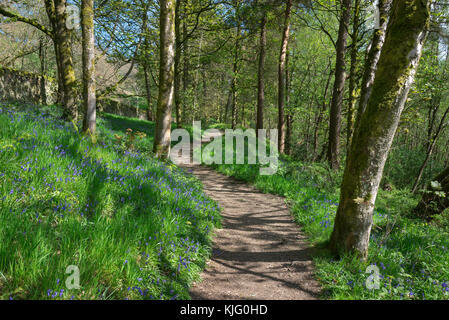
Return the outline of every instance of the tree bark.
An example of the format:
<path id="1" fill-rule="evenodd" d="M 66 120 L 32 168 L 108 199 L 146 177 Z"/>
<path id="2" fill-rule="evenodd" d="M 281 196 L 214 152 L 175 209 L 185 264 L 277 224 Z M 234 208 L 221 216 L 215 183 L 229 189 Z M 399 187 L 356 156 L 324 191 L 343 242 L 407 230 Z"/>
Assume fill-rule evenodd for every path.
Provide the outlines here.
<path id="1" fill-rule="evenodd" d="M 182 83 L 183 85 L 183 89 L 181 115 L 181 122 L 186 124 L 187 102 L 187 96 L 189 84 L 189 68 L 188 45 L 188 37 L 187 14 L 187 4 L 188 0 L 183 0 L 184 21 L 182 25 L 183 29 L 183 42 L 182 46 L 183 62 L 183 79 Z"/>
<path id="2" fill-rule="evenodd" d="M 41 74 L 40 81 L 40 88 L 41 104 L 46 106 L 47 102 L 46 85 L 46 80 L 45 76 L 46 72 L 46 49 L 44 45 L 44 41 L 43 38 L 40 38 L 39 45 L 39 50 L 40 70 Z"/>
<path id="3" fill-rule="evenodd" d="M 378 63 L 385 40 L 385 35 L 391 8 L 392 0 L 379 0 L 378 6 L 379 10 L 379 27 L 374 34 L 366 63 L 364 73 L 362 79 L 360 96 L 358 109 L 354 126 L 356 127 L 359 122 L 361 117 L 365 110 L 372 91 L 372 86 L 374 81 Z"/>
<path id="4" fill-rule="evenodd" d="M 78 118 L 78 111 L 76 103 L 75 90 L 75 81 L 76 81 L 72 58 L 71 39 L 71 30 L 68 29 L 66 25 L 67 17 L 66 7 L 67 8 L 66 0 L 54 0 L 54 14 L 55 38 L 58 48 L 58 57 L 60 60 L 60 64 L 63 87 L 64 92 L 63 99 L 64 112 L 63 113 L 63 119 L 76 121 Z M 52 3 L 52 0 L 47 1 Z"/>
<path id="5" fill-rule="evenodd" d="M 149 121 L 153 121 L 152 99 L 151 96 L 151 87 L 149 71 L 149 67 L 147 63 L 144 63 L 143 69 L 144 73 L 145 83 L 146 94 L 147 104 L 147 120 Z"/>
<path id="6" fill-rule="evenodd" d="M 235 10 L 236 14 L 235 18 L 237 23 L 235 38 L 234 54 L 233 61 L 233 73 L 231 86 L 232 94 L 231 120 L 231 129 L 235 129 L 237 122 L 237 81 L 239 69 L 239 64 L 240 42 L 241 35 L 240 12 L 240 0 L 235 0 Z"/>
<path id="7" fill-rule="evenodd" d="M 150 57 L 149 33 L 148 22 L 148 7 L 145 1 L 143 0 L 141 2 L 143 9 L 143 22 L 142 27 L 144 35 L 143 45 L 144 51 L 142 65 L 144 74 L 145 86 L 147 105 L 147 110 L 146 112 L 148 121 L 153 121 L 153 113 L 151 93 L 151 88 L 150 67 L 149 63 Z"/>
<path id="8" fill-rule="evenodd" d="M 349 152 L 349 147 L 351 143 L 355 120 L 355 112 L 357 100 L 357 94 L 356 90 L 357 82 L 357 76 L 356 74 L 358 66 L 358 50 L 359 24 L 360 12 L 361 0 L 355 0 L 354 8 L 353 21 L 353 31 L 351 36 L 352 40 L 351 49 L 351 58 L 349 78 L 349 99 L 347 115 L 347 152 Z"/>
<path id="9" fill-rule="evenodd" d="M 287 107 L 286 126 L 287 126 L 286 130 L 285 145 L 285 152 L 287 155 L 291 155 L 292 150 L 291 145 L 292 133 L 293 117 L 291 113 L 291 107 L 289 106 L 290 96 L 290 84 L 289 61 L 289 55 L 287 51 L 286 57 L 285 80 L 285 88 L 286 86 L 285 95 L 285 100 Z"/>
<path id="10" fill-rule="evenodd" d="M 421 54 L 430 18 L 430 0 L 394 0 L 392 13 L 386 34 L 385 44 L 380 57 L 371 95 L 364 113 L 361 118 L 359 127 L 355 130 L 342 181 L 339 206 L 336 215 L 334 228 L 330 240 L 330 248 L 336 255 L 345 252 L 353 252 L 365 260 L 367 256 L 375 202 L 386 159 L 388 155 L 400 118 L 409 91 L 414 79 Z"/>
<path id="11" fill-rule="evenodd" d="M 177 127 L 180 128 L 182 123 L 181 116 L 181 99 L 180 95 L 181 77 L 180 67 L 181 57 L 181 26 L 180 13 L 182 0 L 177 0 L 175 10 L 175 48 L 174 73 L 174 93 L 175 101 L 176 121 Z"/>
<path id="12" fill-rule="evenodd" d="M 290 17 L 292 4 L 292 0 L 288 0 L 286 4 L 284 23 L 280 53 L 279 57 L 278 76 L 278 147 L 281 154 L 285 153 L 285 138 L 286 140 L 285 131 L 285 117 L 284 113 L 285 91 L 286 86 L 285 81 L 286 60 L 289 37 L 290 29 Z"/>
<path id="13" fill-rule="evenodd" d="M 174 68 L 175 46 L 175 27 L 174 23 L 175 15 L 175 0 L 160 0 L 160 61 L 159 84 L 159 91 L 155 130 L 155 136 L 154 140 L 153 151 L 157 157 L 164 159 L 168 158 L 170 151 L 171 119 L 171 115 L 174 99 Z"/>
<path id="14" fill-rule="evenodd" d="M 94 11 L 93 0 L 82 0 L 81 6 L 82 40 L 83 79 L 83 103 L 85 114 L 83 126 L 83 131 L 87 134 L 94 136 L 96 132 L 96 96 L 95 73 L 95 48 L 94 25 Z"/>
<path id="15" fill-rule="evenodd" d="M 266 46 L 266 20 L 267 22 L 266 12 L 264 11 L 261 21 L 260 30 L 260 43 L 259 54 L 258 77 L 258 88 L 257 105 L 256 132 L 258 132 L 258 129 L 263 129 L 263 123 L 264 115 L 263 117 L 264 107 L 264 70 L 265 66 Z"/>
<path id="16" fill-rule="evenodd" d="M 351 0 L 341 0 L 341 14 L 338 34 L 338 38 L 336 44 L 336 57 L 335 78 L 333 90 L 332 100 L 330 108 L 329 139 L 327 158 L 332 169 L 337 170 L 340 165 L 339 159 L 340 147 L 341 119 L 341 114 L 346 76 L 345 67 L 345 61 L 346 45 L 351 12 Z"/>

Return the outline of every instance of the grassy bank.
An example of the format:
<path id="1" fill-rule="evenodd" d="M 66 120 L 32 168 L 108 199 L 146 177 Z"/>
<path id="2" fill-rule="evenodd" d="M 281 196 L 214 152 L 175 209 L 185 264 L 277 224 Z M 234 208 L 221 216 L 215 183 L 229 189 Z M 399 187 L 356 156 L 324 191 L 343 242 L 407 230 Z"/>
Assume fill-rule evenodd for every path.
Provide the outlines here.
<path id="1" fill-rule="evenodd" d="M 74 125 L 59 121 L 59 110 L 54 107 L 30 107 L 0 104 L 0 299 L 188 299 L 188 289 L 203 268 L 210 253 L 210 230 L 219 225 L 219 210 L 217 205 L 203 194 L 200 182 L 174 166 L 154 160 L 150 154 L 153 123 L 104 114 L 98 122 L 99 137 L 96 143 L 78 133 Z M 74 272 L 66 273 L 67 267 L 72 265 L 79 269 L 80 289 L 67 289 L 66 282 Z"/>

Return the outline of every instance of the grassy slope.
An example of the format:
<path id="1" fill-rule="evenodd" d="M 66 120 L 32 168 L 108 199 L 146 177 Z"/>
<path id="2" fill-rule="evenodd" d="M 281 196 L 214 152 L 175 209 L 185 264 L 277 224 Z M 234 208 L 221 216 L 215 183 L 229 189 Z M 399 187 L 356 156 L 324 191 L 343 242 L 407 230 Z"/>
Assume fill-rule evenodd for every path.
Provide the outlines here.
<path id="1" fill-rule="evenodd" d="M 406 217 L 416 203 L 416 199 L 412 198 L 408 191 L 394 190 L 390 192 L 381 190 L 377 200 L 374 218 L 374 226 L 371 238 L 368 262 L 364 263 L 349 256 L 335 261 L 322 246 L 327 241 L 332 230 L 336 210 L 338 206 L 339 192 L 338 186 L 341 179 L 340 175 L 329 172 L 324 165 L 316 164 L 306 164 L 283 158 L 277 174 L 270 176 L 260 176 L 258 165 L 212 165 L 220 172 L 251 183 L 264 192 L 285 196 L 295 218 L 309 237 L 312 244 L 319 248 L 314 259 L 317 270 L 317 276 L 324 289 L 324 298 L 337 299 L 449 299 L 449 218 L 447 214 L 431 224 Z M 366 288 L 366 281 L 370 274 L 365 271 L 369 265 L 376 265 L 380 271 L 380 288 L 371 290 Z"/>
<path id="2" fill-rule="evenodd" d="M 147 151 L 151 148 L 152 123 L 104 114 L 98 125 L 99 137 L 96 144 L 79 135 L 72 124 L 65 124 L 57 119 L 58 110 L 47 107 L 34 108 L 0 104 L 0 299 L 171 299 L 188 298 L 188 288 L 201 271 L 210 252 L 210 230 L 219 224 L 219 210 L 217 205 L 203 194 L 200 183 L 174 166 L 162 163 L 150 157 Z M 65 283 L 70 274 L 65 274 L 68 265 L 77 265 L 80 271 L 80 289 L 68 290 Z M 127 133 L 126 128 L 132 128 L 133 134 Z M 146 133 L 146 137 L 136 131 Z"/>

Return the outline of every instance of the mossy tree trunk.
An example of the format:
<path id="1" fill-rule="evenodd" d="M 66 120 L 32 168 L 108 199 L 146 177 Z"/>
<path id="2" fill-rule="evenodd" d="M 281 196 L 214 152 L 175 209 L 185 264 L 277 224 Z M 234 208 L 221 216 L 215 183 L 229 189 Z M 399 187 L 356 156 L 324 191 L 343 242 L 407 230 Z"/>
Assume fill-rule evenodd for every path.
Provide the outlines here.
<path id="1" fill-rule="evenodd" d="M 417 206 L 414 210 L 415 215 L 422 218 L 427 220 L 431 220 L 435 215 L 440 214 L 449 207 L 449 167 L 448 167 L 428 184 L 427 188 Z M 436 185 L 435 182 L 439 182 Z"/>
<path id="2" fill-rule="evenodd" d="M 291 82 L 290 80 L 289 59 L 289 55 L 287 50 L 286 58 L 285 79 L 285 101 L 287 106 L 286 125 L 285 149 L 285 154 L 290 155 L 291 155 L 292 147 L 291 149 L 292 132 L 293 118 L 289 104 L 290 100 L 290 86 Z"/>
<path id="3" fill-rule="evenodd" d="M 350 59 L 349 88 L 349 100 L 347 114 L 347 152 L 349 151 L 349 147 L 351 143 L 355 120 L 355 112 L 357 100 L 357 70 L 359 61 L 358 60 L 359 33 L 360 21 L 361 0 L 355 0 L 353 12 L 353 22 L 352 33 L 351 37 L 352 39 Z"/>
<path id="4" fill-rule="evenodd" d="M 183 63 L 183 67 L 182 92 L 183 92 L 182 96 L 181 119 L 181 123 L 186 124 L 186 117 L 188 112 L 187 108 L 188 100 L 188 92 L 190 79 L 189 74 L 189 53 L 188 42 L 189 34 L 187 21 L 188 11 L 188 4 L 189 6 L 188 0 L 183 0 L 183 9 L 184 17 L 183 15 L 184 20 L 182 24 L 183 43 L 182 45 Z"/>
<path id="5" fill-rule="evenodd" d="M 347 160 L 341 188 L 340 200 L 330 241 L 330 248 L 336 254 L 347 252 L 355 253 L 363 258 L 367 258 L 370 234 L 373 220 L 373 210 L 386 159 L 390 149 L 408 93 L 413 82 L 421 54 L 430 17 L 429 9 L 431 0 L 394 0 L 390 21 L 387 29 L 385 43 L 380 57 L 371 95 L 365 111 L 360 119 L 360 124 L 356 127 Z"/>
<path id="6" fill-rule="evenodd" d="M 346 76 L 345 68 L 346 68 L 345 58 L 346 54 L 346 45 L 351 14 L 351 0 L 341 0 L 341 14 L 337 41 L 336 44 L 336 54 L 335 77 L 331 104 L 330 109 L 329 136 L 329 141 L 328 145 L 327 158 L 332 169 L 337 170 L 340 165 L 339 159 L 340 149 L 341 117 L 341 114 Z"/>
<path id="7" fill-rule="evenodd" d="M 180 13 L 182 0 L 177 0 L 175 8 L 175 52 L 174 69 L 175 67 L 174 75 L 175 79 L 174 80 L 174 91 L 176 118 L 176 123 L 178 128 L 182 127 L 181 112 L 181 98 L 180 94 L 181 80 L 181 74 L 180 70 L 182 49 L 181 46 L 182 42 L 181 35 L 181 24 Z"/>
<path id="8" fill-rule="evenodd" d="M 153 151 L 158 158 L 167 159 L 170 153 L 171 117 L 172 108 L 174 103 L 174 69 L 175 47 L 175 0 L 160 0 L 160 61 L 159 84 L 159 90 L 154 139 Z"/>
<path id="9" fill-rule="evenodd" d="M 278 73 L 278 143 L 279 153 L 285 153 L 286 127 L 284 111 L 285 107 L 286 81 L 285 76 L 287 51 L 290 31 L 290 17 L 292 4 L 292 0 L 287 0 L 286 5 L 283 31 L 279 58 Z"/>
<path id="10" fill-rule="evenodd" d="M 143 52 L 144 50 L 143 56 L 142 67 L 144 75 L 146 95 L 147 105 L 146 116 L 147 114 L 147 120 L 152 121 L 153 119 L 153 114 L 151 92 L 151 88 L 150 67 L 149 63 L 150 59 L 150 46 L 149 42 L 150 32 L 148 25 L 148 4 L 146 1 L 142 0 L 141 3 L 143 9 L 142 12 L 143 17 L 142 18 L 143 22 L 142 26 L 142 30 L 144 35 L 143 44 Z"/>
<path id="11" fill-rule="evenodd" d="M 83 130 L 86 134 L 95 135 L 96 129 L 96 96 L 95 73 L 95 48 L 94 25 L 94 11 L 93 0 L 82 0 L 81 6 L 82 40 L 83 79 L 83 105 L 85 113 L 84 117 Z"/>
<path id="12" fill-rule="evenodd" d="M 40 88 L 41 104 L 45 105 L 47 104 L 46 83 L 46 77 L 45 79 L 46 71 L 46 49 L 44 43 L 44 39 L 41 37 L 39 41 L 39 50 L 40 70 L 41 75 L 40 80 Z"/>
<path id="13" fill-rule="evenodd" d="M 71 37 L 71 30 L 68 29 L 66 24 L 67 18 L 67 5 L 66 0 L 54 0 L 54 7 L 53 24 L 55 27 L 55 39 L 58 49 L 58 53 L 59 65 L 61 69 L 60 76 L 62 76 L 63 90 L 63 105 L 64 107 L 63 118 L 70 121 L 78 119 L 78 113 L 75 96 L 75 73 L 72 60 Z"/>

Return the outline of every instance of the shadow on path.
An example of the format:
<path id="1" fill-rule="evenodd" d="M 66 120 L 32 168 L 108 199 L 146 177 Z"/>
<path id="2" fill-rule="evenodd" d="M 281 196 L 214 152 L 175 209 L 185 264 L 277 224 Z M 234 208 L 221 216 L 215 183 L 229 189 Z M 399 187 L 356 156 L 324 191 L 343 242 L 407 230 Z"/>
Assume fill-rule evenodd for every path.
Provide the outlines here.
<path id="1" fill-rule="evenodd" d="M 223 208 L 223 228 L 215 231 L 213 251 L 212 257 L 202 275 L 202 280 L 194 285 L 190 292 L 192 299 L 268 299 L 272 300 L 279 299 L 293 300 L 310 299 L 317 299 L 320 289 L 318 282 L 314 279 L 313 266 L 308 245 L 298 226 L 294 221 L 285 203 L 283 198 L 269 194 L 264 194 L 246 184 L 229 177 L 222 175 L 207 167 L 185 165 L 186 170 L 198 177 L 203 183 L 205 192 Z"/>

